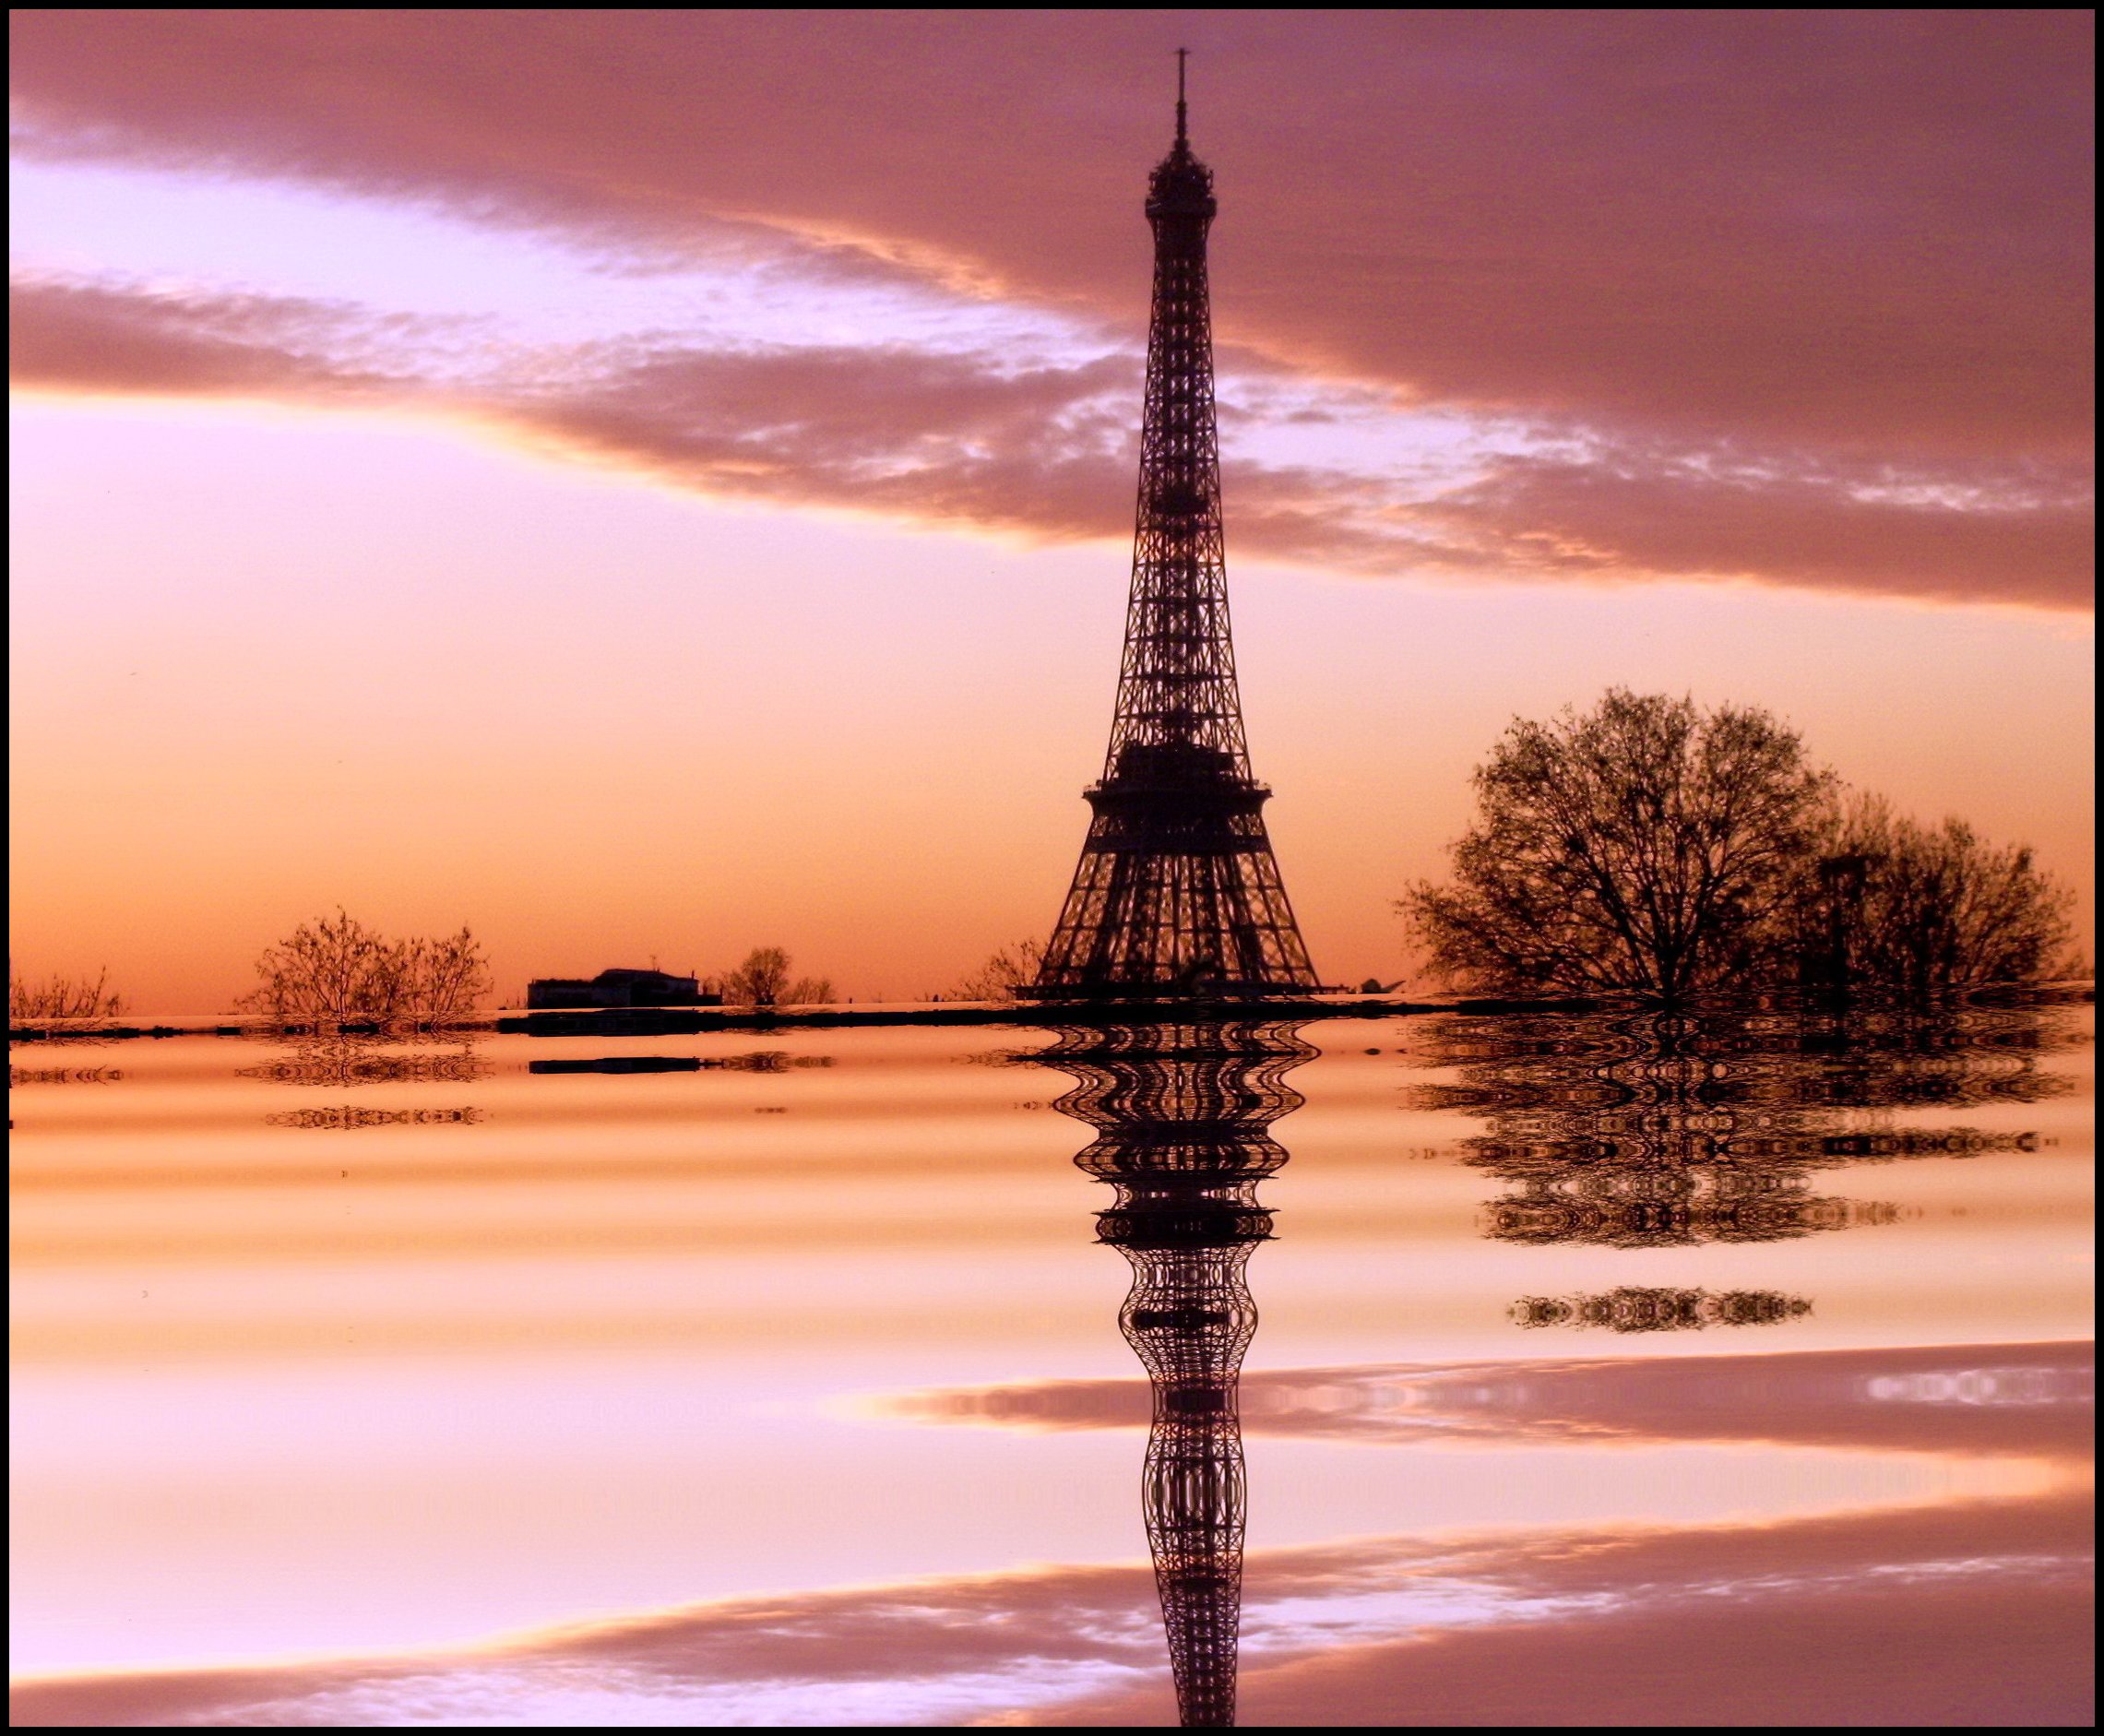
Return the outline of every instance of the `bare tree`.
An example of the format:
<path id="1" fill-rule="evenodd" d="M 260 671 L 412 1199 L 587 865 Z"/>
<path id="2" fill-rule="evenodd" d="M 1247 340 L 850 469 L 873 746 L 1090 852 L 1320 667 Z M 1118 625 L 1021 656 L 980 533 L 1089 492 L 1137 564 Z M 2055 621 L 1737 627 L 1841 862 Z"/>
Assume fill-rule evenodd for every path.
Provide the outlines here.
<path id="1" fill-rule="evenodd" d="M 2036 867 L 2029 848 L 1989 845 L 1955 817 L 1932 828 L 1896 813 L 1883 797 L 1859 795 L 1832 804 L 1798 878 L 1788 936 L 1801 982 L 1819 991 L 1933 999 L 1985 983 L 2033 981 L 2078 968 L 2070 951 L 2072 893 Z"/>
<path id="2" fill-rule="evenodd" d="M 1024 939 L 999 949 L 958 983 L 954 993 L 955 998 L 971 1001 L 1014 1001 L 1019 991 L 1036 980 L 1042 960 L 1043 943 L 1034 939 Z"/>
<path id="3" fill-rule="evenodd" d="M 834 986 L 830 979 L 808 975 L 797 979 L 780 995 L 781 1003 L 787 1005 L 821 1005 L 829 1003 L 836 999 Z"/>
<path id="4" fill-rule="evenodd" d="M 726 1003 L 761 1007 L 774 1006 L 784 998 L 784 991 L 789 985 L 790 956 L 783 948 L 768 946 L 754 948 L 738 967 L 724 974 L 722 993 Z"/>
<path id="5" fill-rule="evenodd" d="M 291 934 L 265 950 L 255 963 L 259 985 L 238 1002 L 237 1006 L 282 1017 L 334 1022 L 373 1017 L 379 1006 L 391 1006 L 395 994 L 396 963 L 385 940 L 339 909 L 334 921 L 325 916 L 298 926 Z"/>
<path id="6" fill-rule="evenodd" d="M 116 1017 L 123 1010 L 122 997 L 107 988 L 107 968 L 101 969 L 92 983 L 84 977 L 77 979 L 58 975 L 35 980 L 26 979 L 14 972 L 10 964 L 10 1020 L 39 1019 L 103 1019 Z"/>
<path id="7" fill-rule="evenodd" d="M 466 926 L 450 938 L 391 940 L 351 918 L 340 906 L 334 920 L 325 917 L 302 925 L 257 957 L 258 986 L 236 1004 L 244 1009 L 324 1024 L 408 1019 L 437 1023 L 468 1015 L 493 986 L 481 946 Z"/>
<path id="8" fill-rule="evenodd" d="M 1611 690 L 1584 716 L 1566 709 L 1548 724 L 1516 719 L 1475 777 L 1480 818 L 1455 847 L 1452 885 L 1416 884 L 1398 906 L 1413 922 L 1436 973 L 1460 985 L 1495 992 L 1632 992 L 1670 1001 L 1705 989 L 1747 984 L 1767 969 L 1777 914 L 1815 830 L 1833 774 L 1811 766 L 1797 734 L 1764 710 L 1724 706 L 1705 713 L 1692 700 Z"/>
<path id="9" fill-rule="evenodd" d="M 417 937 L 409 942 L 404 972 L 403 1005 L 415 1017 L 438 1023 L 470 1016 L 493 985 L 481 945 L 465 923 L 455 935 L 431 939 Z"/>

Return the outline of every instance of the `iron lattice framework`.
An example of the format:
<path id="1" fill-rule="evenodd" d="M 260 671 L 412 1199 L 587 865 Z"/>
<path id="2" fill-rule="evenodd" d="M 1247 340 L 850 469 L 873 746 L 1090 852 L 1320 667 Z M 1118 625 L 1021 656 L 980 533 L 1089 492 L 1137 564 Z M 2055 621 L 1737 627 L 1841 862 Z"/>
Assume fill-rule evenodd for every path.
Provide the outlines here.
<path id="1" fill-rule="evenodd" d="M 1258 1322 L 1244 1274 L 1254 1244 L 1269 1237 L 1272 1215 L 1255 1200 L 1256 1184 L 1287 1160 L 1267 1126 L 1302 1100 L 1282 1077 L 1314 1052 L 1285 1023 L 1232 1022 L 1069 1029 L 1043 1058 L 1080 1081 L 1056 1106 L 1100 1130 L 1076 1162 L 1118 1190 L 1114 1205 L 1099 1214 L 1099 1239 L 1120 1249 L 1133 1268 L 1133 1284 L 1121 1314 L 1121 1328 L 1149 1374 L 1153 1409 L 1142 1496 L 1183 1726 L 1231 1727 L 1234 1718 L 1246 1481 L 1236 1398 L 1240 1364 Z"/>
<path id="2" fill-rule="evenodd" d="M 1207 236 L 1217 209 L 1210 172 L 1189 149 L 1180 77 L 1176 143 L 1152 174 L 1146 210 L 1155 234 L 1156 258 L 1130 601 L 1116 711 L 1101 780 L 1086 793 L 1095 814 L 1073 883 L 1034 987 L 1039 997 L 1147 998 L 1195 993 L 1233 995 L 1304 992 L 1319 986 L 1282 885 L 1261 811 L 1270 792 L 1252 776 L 1241 713 L 1227 596 L 1207 261 Z"/>

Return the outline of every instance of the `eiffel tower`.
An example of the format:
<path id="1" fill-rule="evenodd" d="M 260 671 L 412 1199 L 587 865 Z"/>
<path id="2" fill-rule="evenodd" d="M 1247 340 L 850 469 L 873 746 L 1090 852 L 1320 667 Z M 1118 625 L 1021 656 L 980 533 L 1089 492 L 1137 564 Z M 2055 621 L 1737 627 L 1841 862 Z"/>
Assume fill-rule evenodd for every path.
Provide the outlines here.
<path id="1" fill-rule="evenodd" d="M 1119 1323 L 1151 1379 L 1153 1412 L 1143 1480 L 1143 1503 L 1183 1728 L 1226 1728 L 1234 1725 L 1245 1510 L 1245 1471 L 1237 1401 L 1239 1369 L 1258 1321 L 1244 1273 L 1254 1245 L 1270 1237 L 1272 1216 L 1256 1199 L 1256 1185 L 1288 1160 L 1268 1125 L 1302 1101 L 1283 1076 L 1315 1052 L 1290 1021 L 1226 1020 L 1070 1027 L 1038 1059 L 1079 1081 L 1055 1106 L 1099 1131 L 1075 1162 L 1116 1189 L 1116 1203 L 1098 1214 L 1099 1240 L 1123 1252 L 1134 1274 Z"/>
<path id="2" fill-rule="evenodd" d="M 1217 209 L 1211 172 L 1190 150 L 1181 50 L 1174 147 L 1152 173 L 1146 207 L 1156 253 L 1132 582 L 1118 700 L 1101 780 L 1086 792 L 1094 815 L 1071 888 L 1031 993 L 1038 999 L 1148 1000 L 1193 995 L 1230 998 L 1306 993 L 1319 986 L 1282 885 L 1261 811 L 1270 793 L 1251 773 L 1233 660 L 1227 593 L 1207 266 L 1207 236 Z"/>

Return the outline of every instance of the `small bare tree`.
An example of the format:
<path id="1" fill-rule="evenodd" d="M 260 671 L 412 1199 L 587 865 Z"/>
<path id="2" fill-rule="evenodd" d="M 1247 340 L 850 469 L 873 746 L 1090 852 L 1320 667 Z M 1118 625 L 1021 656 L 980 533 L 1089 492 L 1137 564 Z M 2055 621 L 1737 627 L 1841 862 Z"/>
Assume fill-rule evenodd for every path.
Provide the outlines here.
<path id="1" fill-rule="evenodd" d="M 255 963 L 259 985 L 235 1004 L 238 1007 L 277 1017 L 330 1023 L 377 1016 L 378 1007 L 391 1007 L 396 996 L 397 964 L 386 941 L 339 908 L 334 921 L 325 916 L 298 926 L 291 934 L 265 950 Z"/>
<path id="2" fill-rule="evenodd" d="M 2072 892 L 2038 869 L 2027 847 L 1989 845 L 1955 817 L 1932 828 L 1896 813 L 1881 796 L 1859 795 L 1833 804 L 1798 879 L 1789 937 L 1800 981 L 1815 990 L 1932 1000 L 1985 983 L 2034 981 L 2076 969 L 2070 948 Z"/>
<path id="3" fill-rule="evenodd" d="M 738 967 L 724 974 L 722 993 L 726 1003 L 768 1008 L 781 1001 L 789 985 L 790 956 L 783 948 L 768 946 L 754 948 Z"/>
<path id="4" fill-rule="evenodd" d="M 1036 981 L 1042 961 L 1043 943 L 1034 939 L 1024 939 L 996 950 L 979 967 L 962 980 L 954 992 L 955 998 L 974 1001 L 1014 1001 L 1019 990 Z"/>
<path id="5" fill-rule="evenodd" d="M 807 975 L 798 979 L 781 993 L 780 1000 L 783 1005 L 822 1005 L 830 1003 L 836 998 L 834 985 L 830 979 Z"/>
<path id="6" fill-rule="evenodd" d="M 416 1017 L 439 1023 L 470 1016 L 493 985 L 480 945 L 465 923 L 455 935 L 434 939 L 416 938 L 408 943 L 409 952 L 404 969 L 404 1004 Z"/>
<path id="7" fill-rule="evenodd" d="M 1701 990 L 1745 984 L 1764 973 L 1777 913 L 1813 834 L 1833 775 L 1809 765 L 1799 736 L 1765 711 L 1725 706 L 1705 713 L 1690 700 L 1611 690 L 1584 716 L 1567 709 L 1548 724 L 1516 719 L 1475 777 L 1480 818 L 1455 848 L 1452 885 L 1417 884 L 1397 905 L 1413 922 L 1436 972 L 1454 983 L 1492 992 L 1632 992 L 1670 1001 Z"/>
<path id="8" fill-rule="evenodd" d="M 357 1021 L 443 1022 L 466 1016 L 493 986 L 481 946 L 465 925 L 456 935 L 436 941 L 420 937 L 393 941 L 351 918 L 340 906 L 336 916 L 304 923 L 257 957 L 258 986 L 236 1004 L 240 1008 L 326 1025 Z"/>
<path id="9" fill-rule="evenodd" d="M 57 975 L 31 981 L 13 972 L 10 960 L 10 1020 L 46 1019 L 105 1019 L 116 1017 L 123 1009 L 122 997 L 107 988 L 107 968 L 101 969 L 92 983 L 84 977 L 77 979 Z"/>

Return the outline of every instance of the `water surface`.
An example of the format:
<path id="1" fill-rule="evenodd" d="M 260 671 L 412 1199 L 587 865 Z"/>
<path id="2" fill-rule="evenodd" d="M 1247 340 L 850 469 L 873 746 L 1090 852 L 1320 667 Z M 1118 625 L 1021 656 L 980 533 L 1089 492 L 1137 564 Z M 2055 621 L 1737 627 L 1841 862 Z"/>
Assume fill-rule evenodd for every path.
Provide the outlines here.
<path id="1" fill-rule="evenodd" d="M 777 1723 L 1927 1724 L 2086 1722 L 2091 1012 L 2077 1006 L 1916 1018 L 1406 1018 L 1104 1030 L 973 1028 L 303 1045 L 228 1038 L 18 1046 L 14 1055 L 14 1648 L 18 1722 L 764 1724 Z"/>

